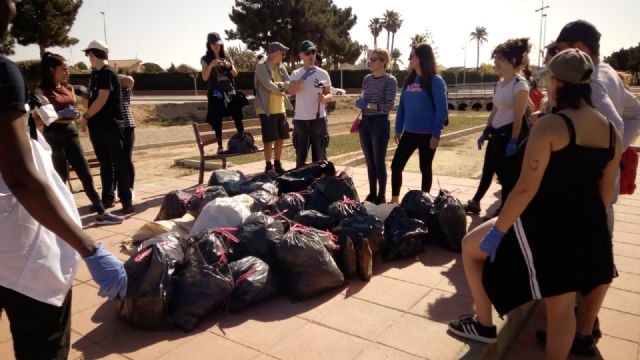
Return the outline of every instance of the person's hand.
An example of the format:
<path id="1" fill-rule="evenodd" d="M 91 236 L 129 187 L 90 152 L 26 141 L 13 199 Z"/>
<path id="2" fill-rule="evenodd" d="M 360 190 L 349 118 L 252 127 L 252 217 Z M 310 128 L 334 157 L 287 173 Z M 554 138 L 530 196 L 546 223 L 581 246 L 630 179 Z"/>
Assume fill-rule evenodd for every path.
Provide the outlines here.
<path id="1" fill-rule="evenodd" d="M 485 140 L 486 140 L 483 132 L 478 138 L 477 140 L 477 144 L 478 150 L 482 150 L 483 145 Z"/>
<path id="2" fill-rule="evenodd" d="M 439 140 L 441 139 L 437 138 L 431 137 L 430 142 L 430 149 L 434 150 L 437 149 L 437 148 L 439 144 Z"/>
<path id="3" fill-rule="evenodd" d="M 325 100 L 325 96 L 321 93 L 318 93 L 318 102 L 322 104 L 324 104 L 326 99 Z"/>
<path id="4" fill-rule="evenodd" d="M 309 67 L 311 68 L 306 69 L 304 73 L 301 78 L 302 80 L 306 80 L 318 70 L 314 67 Z"/>
<path id="5" fill-rule="evenodd" d="M 362 98 L 357 98 L 356 102 L 355 103 L 357 108 L 364 110 L 367 106 L 368 105 L 367 101 Z"/>
<path id="6" fill-rule="evenodd" d="M 83 258 L 93 279 L 100 287 L 98 295 L 102 297 L 108 297 L 109 300 L 113 300 L 117 295 L 124 298 L 127 288 L 127 275 L 122 262 L 106 249 L 101 242 L 93 255 Z"/>
<path id="7" fill-rule="evenodd" d="M 495 259 L 497 250 L 500 244 L 506 233 L 500 231 L 493 225 L 490 230 L 483 240 L 481 241 L 480 246 L 480 250 L 486 253 L 489 257 L 492 263 Z"/>
<path id="8" fill-rule="evenodd" d="M 400 136 L 401 135 L 395 134 L 394 136 L 394 140 L 395 144 L 399 144 Z"/>
<path id="9" fill-rule="evenodd" d="M 79 116 L 79 112 L 76 106 L 71 105 L 59 111 L 58 112 L 58 116 L 61 118 L 70 119 L 74 119 L 78 117 Z"/>
<path id="10" fill-rule="evenodd" d="M 225 59 L 224 61 L 223 59 L 223 66 L 227 68 L 230 68 L 232 64 L 231 63 L 231 62 Z"/>
<path id="11" fill-rule="evenodd" d="M 80 117 L 80 118 L 78 121 L 79 130 L 84 133 L 88 131 L 88 122 L 84 117 Z"/>
<path id="12" fill-rule="evenodd" d="M 506 156 L 510 156 L 514 154 L 516 152 L 517 146 L 517 139 L 511 138 L 509 142 L 506 147 Z"/>

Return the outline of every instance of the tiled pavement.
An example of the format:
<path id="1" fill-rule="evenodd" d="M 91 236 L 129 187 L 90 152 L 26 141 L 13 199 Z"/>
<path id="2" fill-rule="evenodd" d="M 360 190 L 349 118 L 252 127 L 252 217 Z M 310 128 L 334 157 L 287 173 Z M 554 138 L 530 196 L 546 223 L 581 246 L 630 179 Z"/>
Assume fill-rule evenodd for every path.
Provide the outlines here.
<path id="1" fill-rule="evenodd" d="M 73 287 L 71 359 L 302 359 L 471 359 L 475 356 L 466 342 L 447 335 L 445 321 L 473 311 L 459 256 L 433 246 L 428 246 L 425 252 L 414 259 L 385 263 L 378 261 L 374 264 L 374 276 L 369 283 L 355 280 L 346 286 L 310 300 L 294 303 L 282 296 L 255 306 L 240 314 L 218 312 L 209 316 L 192 332 L 139 330 L 119 320 L 114 305 L 97 297 L 97 288 L 82 263 Z M 604 359 L 639 359 L 640 321 L 640 195 L 622 198 L 617 207 L 615 259 L 622 276 L 615 280 L 600 315 L 604 337 L 598 345 Z M 195 185 L 197 175 L 176 179 L 161 179 L 136 184 L 136 206 L 138 211 L 120 225 L 95 227 L 90 216 L 84 216 L 85 230 L 124 260 L 128 256 L 120 250 L 120 244 L 145 222 L 154 219 L 165 192 Z M 540 306 L 507 357 L 520 360 L 543 358 L 542 349 L 533 342 L 533 331 L 544 326 L 543 310 Z M 463 202 L 472 197 L 477 180 L 437 176 L 443 188 L 456 191 Z M 12 344 L 5 315 L 0 322 L 0 359 L 12 359 Z M 366 168 L 353 168 L 354 180 L 360 194 L 367 194 Z M 419 174 L 405 173 L 403 192 L 421 182 Z M 246 173 L 259 172 L 262 164 L 249 164 L 239 168 Z M 81 192 L 75 196 L 85 214 L 89 203 Z M 493 187 L 483 202 L 483 207 L 489 207 L 495 200 Z M 468 218 L 471 226 L 479 224 L 479 218 Z"/>

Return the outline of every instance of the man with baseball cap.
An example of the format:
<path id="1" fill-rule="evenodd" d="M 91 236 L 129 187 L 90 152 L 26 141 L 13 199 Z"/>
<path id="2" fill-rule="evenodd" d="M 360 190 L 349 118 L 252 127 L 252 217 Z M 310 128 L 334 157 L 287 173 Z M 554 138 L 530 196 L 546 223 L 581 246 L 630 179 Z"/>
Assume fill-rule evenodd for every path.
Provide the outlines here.
<path id="1" fill-rule="evenodd" d="M 126 293 L 127 277 L 122 263 L 101 244 L 96 244 L 82 229 L 80 219 L 72 195 L 55 171 L 48 147 L 32 121 L 28 128 L 26 114 L 28 110 L 26 84 L 17 65 L 3 55 L 0 55 L 0 262 L 0 313 L 4 312 L 9 320 L 15 359 L 67 359 L 70 347 L 72 300 L 72 286 L 81 255 L 94 280 L 100 286 L 99 295 L 111 298 Z M 0 42 L 4 39 L 8 24 L 15 14 L 14 2 L 10 0 L 0 0 Z M 13 358 L 5 346 L 0 358 Z"/>
<path id="2" fill-rule="evenodd" d="M 296 150 L 296 167 L 300 167 L 305 165 L 310 144 L 312 151 L 312 161 L 314 162 L 327 159 L 326 149 L 329 141 L 326 118 L 326 104 L 331 98 L 331 83 L 329 75 L 326 71 L 315 65 L 317 51 L 316 44 L 306 39 L 298 46 L 298 54 L 303 63 L 303 67 L 292 72 L 289 93 L 296 96 L 295 113 L 293 122 L 294 126 L 294 146 Z"/>
<path id="3" fill-rule="evenodd" d="M 555 49 L 559 52 L 571 48 L 576 48 L 587 54 L 591 59 L 594 65 L 590 83 L 592 91 L 591 99 L 597 110 L 613 123 L 623 138 L 623 150 L 638 136 L 640 128 L 640 101 L 627 90 L 615 70 L 608 64 L 601 62 L 600 55 L 600 41 L 601 35 L 594 25 L 584 20 L 576 20 L 565 25 L 562 29 L 555 42 Z M 601 337 L 597 316 L 608 289 L 608 285 L 603 285 L 596 288 L 580 299 L 576 314 L 576 339 L 571 349 L 572 353 L 581 354 L 589 354 L 593 352 L 594 341 Z M 612 204 L 616 202 L 620 184 L 617 184 L 607 212 L 610 232 L 613 233 L 614 214 Z M 536 335 L 540 341 L 546 339 L 546 333 L 539 331 Z"/>
<path id="4" fill-rule="evenodd" d="M 278 42 L 271 42 L 267 50 L 268 54 L 266 59 L 258 63 L 255 70 L 254 78 L 256 111 L 260 118 L 265 160 L 266 164 L 265 171 L 274 177 L 285 172 L 281 164 L 281 158 L 284 140 L 289 138 L 289 127 L 286 117 L 286 110 L 292 110 L 292 106 L 286 94 L 290 80 L 289 75 L 281 62 L 289 48 Z M 274 163 L 271 163 L 273 153 Z"/>
<path id="5" fill-rule="evenodd" d="M 131 181 L 131 171 L 125 155 L 123 143 L 124 137 L 122 129 L 123 119 L 121 100 L 122 95 L 119 77 L 114 69 L 108 63 L 108 46 L 99 40 L 94 40 L 83 50 L 89 58 L 92 69 L 89 85 L 89 106 L 82 118 L 88 122 L 90 139 L 94 148 L 95 153 L 100 163 L 100 173 L 102 185 L 102 201 L 105 208 L 114 207 L 115 198 L 114 189 L 117 183 L 118 192 L 122 205 L 122 213 L 129 214 L 135 211 L 132 204 Z"/>

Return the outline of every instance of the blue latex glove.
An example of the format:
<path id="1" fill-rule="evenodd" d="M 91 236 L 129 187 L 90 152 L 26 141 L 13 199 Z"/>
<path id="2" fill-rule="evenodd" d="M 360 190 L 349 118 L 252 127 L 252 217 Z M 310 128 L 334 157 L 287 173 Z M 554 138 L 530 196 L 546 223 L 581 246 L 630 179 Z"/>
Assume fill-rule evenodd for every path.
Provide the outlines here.
<path id="1" fill-rule="evenodd" d="M 483 146 L 484 141 L 486 140 L 483 133 L 477 140 L 477 144 L 478 150 L 481 150 Z"/>
<path id="2" fill-rule="evenodd" d="M 492 226 L 489 232 L 485 237 L 480 244 L 480 250 L 488 254 L 492 263 L 495 259 L 497 250 L 502 240 L 506 233 L 500 231 L 494 226 Z"/>
<path id="3" fill-rule="evenodd" d="M 368 105 L 367 101 L 362 98 L 358 98 L 355 103 L 357 108 L 362 109 L 362 110 L 366 109 L 367 105 Z"/>
<path id="4" fill-rule="evenodd" d="M 309 67 L 302 76 L 302 79 L 305 80 L 315 73 L 318 70 L 314 67 Z"/>
<path id="5" fill-rule="evenodd" d="M 517 139 L 514 139 L 512 137 L 506 147 L 506 156 L 510 156 L 514 154 L 516 152 L 517 146 Z"/>
<path id="6" fill-rule="evenodd" d="M 215 90 L 213 94 L 213 96 L 219 99 L 223 99 L 223 96 L 221 92 L 217 90 Z"/>
<path id="7" fill-rule="evenodd" d="M 109 300 L 113 300 L 117 294 L 124 298 L 127 288 L 127 275 L 122 262 L 111 253 L 100 243 L 97 250 L 93 255 L 83 258 L 91 274 L 93 279 L 100 287 L 98 295 L 102 297 L 108 297 Z"/>
<path id="8" fill-rule="evenodd" d="M 59 111 L 58 110 L 58 115 L 60 118 L 71 119 L 75 119 L 79 114 L 77 107 L 71 105 L 67 107 Z"/>

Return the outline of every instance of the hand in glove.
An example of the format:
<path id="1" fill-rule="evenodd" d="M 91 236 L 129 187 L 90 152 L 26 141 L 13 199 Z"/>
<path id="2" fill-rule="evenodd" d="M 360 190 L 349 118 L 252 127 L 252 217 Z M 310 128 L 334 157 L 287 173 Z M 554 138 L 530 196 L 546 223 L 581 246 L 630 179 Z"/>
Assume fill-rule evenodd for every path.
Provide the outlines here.
<path id="1" fill-rule="evenodd" d="M 83 258 L 93 279 L 100 287 L 98 295 L 102 297 L 108 297 L 109 300 L 113 300 L 117 294 L 124 298 L 127 288 L 127 275 L 122 262 L 111 253 L 100 243 L 94 255 Z"/>
<path id="2" fill-rule="evenodd" d="M 362 98 L 358 98 L 355 103 L 357 108 L 362 109 L 362 110 L 366 109 L 368 104 L 367 101 Z"/>
<path id="3" fill-rule="evenodd" d="M 500 231 L 493 225 L 490 230 L 483 240 L 481 241 L 480 246 L 480 250 L 488 254 L 492 263 L 495 259 L 497 250 L 502 240 L 506 233 Z"/>
<path id="4" fill-rule="evenodd" d="M 517 146 L 517 139 L 511 138 L 509 142 L 506 147 L 506 156 L 510 156 L 514 154 L 516 152 Z"/>
<path id="5" fill-rule="evenodd" d="M 70 105 L 59 111 L 58 110 L 58 114 L 59 118 L 68 119 L 74 119 L 78 117 L 79 116 L 79 112 L 76 106 Z"/>

